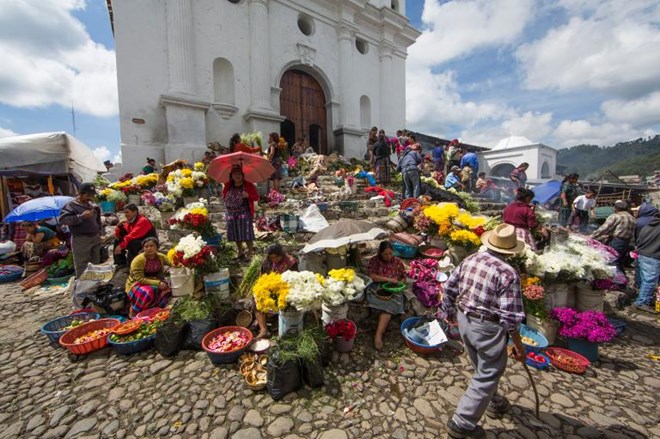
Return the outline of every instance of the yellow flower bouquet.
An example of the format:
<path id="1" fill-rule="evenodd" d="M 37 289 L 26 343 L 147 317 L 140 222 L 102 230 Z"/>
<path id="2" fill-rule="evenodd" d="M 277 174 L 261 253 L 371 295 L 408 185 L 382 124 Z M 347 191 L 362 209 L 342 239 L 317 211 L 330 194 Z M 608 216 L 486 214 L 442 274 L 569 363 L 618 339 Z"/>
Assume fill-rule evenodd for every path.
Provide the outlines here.
<path id="1" fill-rule="evenodd" d="M 287 297 L 289 290 L 289 284 L 282 279 L 282 275 L 275 273 L 270 273 L 259 276 L 253 288 L 253 293 L 257 310 L 263 312 L 276 312 L 287 307 Z"/>
<path id="2" fill-rule="evenodd" d="M 466 230 L 459 229 L 452 231 L 449 235 L 449 239 L 452 244 L 466 247 L 468 249 L 472 249 L 477 248 L 481 245 L 481 241 L 479 237 L 473 232 Z"/>

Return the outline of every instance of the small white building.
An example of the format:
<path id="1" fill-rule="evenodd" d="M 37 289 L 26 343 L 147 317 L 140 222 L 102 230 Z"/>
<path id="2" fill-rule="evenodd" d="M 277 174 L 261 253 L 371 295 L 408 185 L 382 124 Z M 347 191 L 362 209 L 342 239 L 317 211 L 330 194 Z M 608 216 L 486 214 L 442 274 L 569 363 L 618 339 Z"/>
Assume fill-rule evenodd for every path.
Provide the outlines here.
<path id="1" fill-rule="evenodd" d="M 194 160 L 200 158 L 208 142 L 219 142 L 226 146 L 232 133 L 262 131 L 265 141 L 269 132 L 280 132 L 290 143 L 302 135 L 317 152 L 327 154 L 337 151 L 349 157 L 364 155 L 367 128 L 375 125 L 389 133 L 405 126 L 405 61 L 408 48 L 419 35 L 405 16 L 406 0 L 107 0 L 116 42 L 122 157 L 125 171 L 138 171 L 148 156 L 162 163 L 178 159 Z"/>
<path id="2" fill-rule="evenodd" d="M 508 178 L 512 170 L 523 162 L 527 162 L 529 167 L 526 173 L 531 184 L 543 182 L 556 177 L 557 157 L 557 150 L 541 143 L 534 142 L 525 137 L 519 136 L 512 136 L 500 140 L 492 149 L 481 153 L 482 162 L 485 166 L 483 170 L 488 176 L 503 177 Z"/>

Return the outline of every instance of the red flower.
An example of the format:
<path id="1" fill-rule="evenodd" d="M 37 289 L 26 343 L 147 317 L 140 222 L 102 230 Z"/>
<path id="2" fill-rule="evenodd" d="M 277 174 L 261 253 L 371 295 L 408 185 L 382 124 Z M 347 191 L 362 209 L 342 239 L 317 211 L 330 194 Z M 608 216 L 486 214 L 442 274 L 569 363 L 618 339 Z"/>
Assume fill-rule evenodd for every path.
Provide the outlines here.
<path id="1" fill-rule="evenodd" d="M 472 230 L 478 237 L 482 237 L 481 236 L 485 231 L 484 227 L 480 225 L 476 228 Z"/>
<path id="2" fill-rule="evenodd" d="M 346 319 L 343 319 L 332 322 L 325 326 L 326 332 L 330 338 L 335 338 L 341 336 L 347 341 L 351 340 L 355 337 L 357 330 L 356 324 L 351 321 Z"/>

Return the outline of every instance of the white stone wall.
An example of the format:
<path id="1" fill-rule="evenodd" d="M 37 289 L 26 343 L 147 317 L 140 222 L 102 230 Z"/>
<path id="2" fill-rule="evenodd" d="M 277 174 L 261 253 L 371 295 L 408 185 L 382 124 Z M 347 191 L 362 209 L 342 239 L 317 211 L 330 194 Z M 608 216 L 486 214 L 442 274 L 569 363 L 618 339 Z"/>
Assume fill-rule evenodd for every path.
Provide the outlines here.
<path id="1" fill-rule="evenodd" d="M 279 105 L 280 79 L 288 69 L 299 68 L 313 75 L 325 90 L 328 116 L 328 146 L 351 156 L 363 156 L 365 137 L 360 122 L 360 96 L 368 95 L 371 105 L 370 124 L 385 128 L 388 133 L 405 126 L 405 59 L 407 47 L 419 35 L 401 14 L 392 10 L 391 0 L 373 0 L 368 4 L 353 0 L 324 1 L 320 0 L 244 0 L 238 4 L 223 0 L 113 0 L 117 60 L 122 150 L 125 171 L 138 171 L 148 155 L 163 163 L 179 158 L 193 160 L 201 158 L 207 142 L 216 141 L 226 145 L 232 133 L 259 130 L 265 132 L 278 131 L 281 119 Z M 233 69 L 234 102 L 217 102 L 214 83 L 214 61 L 217 57 L 226 59 Z M 305 36 L 297 25 L 301 14 L 312 23 L 313 34 Z M 355 43 L 357 37 L 369 47 L 366 54 L 359 53 Z M 399 10 L 405 12 L 405 0 L 397 3 Z"/>
<path id="2" fill-rule="evenodd" d="M 504 149 L 487 151 L 479 154 L 480 158 L 480 168 L 482 163 L 485 165 L 483 171 L 489 174 L 498 166 L 507 164 L 515 167 L 524 162 L 529 163 L 529 167 L 526 173 L 529 180 L 539 180 L 556 177 L 556 162 L 557 150 L 541 144 L 531 145 Z M 548 163 L 549 173 L 549 177 L 544 177 L 541 172 L 544 163 Z"/>

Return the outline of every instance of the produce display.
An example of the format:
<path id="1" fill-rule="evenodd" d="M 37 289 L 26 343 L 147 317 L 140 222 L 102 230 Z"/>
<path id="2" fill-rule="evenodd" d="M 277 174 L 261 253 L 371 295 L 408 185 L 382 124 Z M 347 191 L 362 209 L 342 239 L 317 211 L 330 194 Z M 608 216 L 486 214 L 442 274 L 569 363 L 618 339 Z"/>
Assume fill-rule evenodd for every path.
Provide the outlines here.
<path id="1" fill-rule="evenodd" d="M 95 320 L 96 319 L 91 319 L 89 320 L 74 320 L 67 326 L 63 328 L 62 327 L 62 331 L 67 331 L 74 328 L 79 326 L 85 323 L 91 322 Z"/>
<path id="2" fill-rule="evenodd" d="M 142 324 L 142 320 L 136 320 L 128 320 L 112 330 L 113 334 L 124 335 L 129 334 L 139 329 Z"/>
<path id="3" fill-rule="evenodd" d="M 234 351 L 244 347 L 249 341 L 249 337 L 244 332 L 237 330 L 229 330 L 220 334 L 211 340 L 208 346 L 209 350 L 219 353 L 226 353 Z"/>
<path id="4" fill-rule="evenodd" d="M 107 336 L 111 332 L 111 328 L 104 328 L 92 331 L 91 331 L 82 336 L 75 339 L 74 342 L 75 345 L 82 344 Z"/>
<path id="5" fill-rule="evenodd" d="M 48 278 L 55 278 L 64 277 L 74 273 L 73 255 L 71 252 L 63 259 L 61 259 L 51 265 L 47 270 Z"/>
<path id="6" fill-rule="evenodd" d="M 122 335 L 116 334 L 112 334 L 109 339 L 115 343 L 128 343 L 140 340 L 153 335 L 156 333 L 157 329 L 162 323 L 161 321 L 155 321 L 143 324 L 138 330 L 129 334 Z"/>
<path id="7" fill-rule="evenodd" d="M 522 343 L 532 346 L 538 346 L 538 343 L 530 337 L 522 336 L 521 339 Z"/>
<path id="8" fill-rule="evenodd" d="M 537 354 L 533 352 L 530 352 L 527 356 L 527 358 L 539 363 L 543 364 L 546 363 L 546 359 L 541 355 Z"/>

